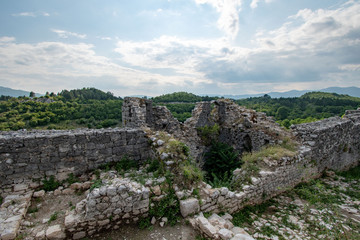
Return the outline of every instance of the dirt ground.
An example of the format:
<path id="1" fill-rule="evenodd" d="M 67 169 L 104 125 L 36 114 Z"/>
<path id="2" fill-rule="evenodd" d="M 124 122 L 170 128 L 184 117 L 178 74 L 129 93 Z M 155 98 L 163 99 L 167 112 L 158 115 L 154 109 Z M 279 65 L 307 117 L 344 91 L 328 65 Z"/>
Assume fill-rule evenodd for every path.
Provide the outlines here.
<path id="1" fill-rule="evenodd" d="M 139 229 L 139 227 L 135 225 L 126 225 L 122 226 L 122 228 L 108 232 L 105 232 L 98 234 L 91 238 L 95 240 L 145 240 L 149 239 L 158 240 L 195 240 L 198 233 L 189 225 L 188 225 L 183 221 L 174 226 L 169 226 L 161 227 L 157 225 L 152 227 L 149 229 Z"/>

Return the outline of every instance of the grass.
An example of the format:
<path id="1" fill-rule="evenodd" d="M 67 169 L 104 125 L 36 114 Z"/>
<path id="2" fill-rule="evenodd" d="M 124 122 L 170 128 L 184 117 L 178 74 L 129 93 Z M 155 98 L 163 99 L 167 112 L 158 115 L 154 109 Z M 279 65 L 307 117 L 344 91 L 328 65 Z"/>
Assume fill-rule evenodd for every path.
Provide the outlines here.
<path id="1" fill-rule="evenodd" d="M 311 204 L 336 204 L 344 202 L 339 197 L 339 196 L 331 193 L 326 187 L 319 178 L 316 180 L 312 180 L 306 183 L 302 183 L 295 187 L 293 191 L 302 199 L 306 200 L 307 201 Z"/>
<path id="2" fill-rule="evenodd" d="M 358 180 L 360 179 L 360 165 L 358 165 L 358 166 L 351 169 L 347 171 L 341 172 L 339 172 L 335 173 L 339 176 L 340 176 L 344 177 L 347 181 Z"/>
<path id="3" fill-rule="evenodd" d="M 50 176 L 48 180 L 46 177 L 42 180 L 43 186 L 42 188 L 47 192 L 49 191 L 53 191 L 57 189 L 61 184 L 59 181 L 55 180 L 55 177 L 54 176 Z"/>
<path id="4" fill-rule="evenodd" d="M 58 216 L 58 212 L 55 212 L 50 216 L 50 220 L 49 218 L 48 223 L 52 223 L 51 222 L 56 220 Z"/>
<path id="5" fill-rule="evenodd" d="M 247 206 L 238 212 L 234 214 L 233 215 L 233 224 L 236 226 L 243 227 L 246 225 L 251 225 L 256 219 L 257 218 L 254 219 L 250 216 L 253 214 L 260 215 L 264 213 L 268 208 L 268 207 L 273 205 L 276 202 L 273 200 L 269 200 L 267 201 L 266 201 L 261 204 L 251 206 Z"/>
<path id="6" fill-rule="evenodd" d="M 27 214 L 30 214 L 38 212 L 39 209 L 36 207 L 32 207 L 34 208 L 29 208 L 27 212 Z"/>

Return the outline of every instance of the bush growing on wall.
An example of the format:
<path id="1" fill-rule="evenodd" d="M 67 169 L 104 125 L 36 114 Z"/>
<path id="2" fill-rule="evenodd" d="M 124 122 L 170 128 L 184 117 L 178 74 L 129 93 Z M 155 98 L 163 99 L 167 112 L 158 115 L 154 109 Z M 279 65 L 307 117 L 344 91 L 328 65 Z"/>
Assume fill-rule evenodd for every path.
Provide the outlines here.
<path id="1" fill-rule="evenodd" d="M 232 176 L 232 171 L 241 166 L 242 163 L 239 159 L 239 154 L 230 146 L 224 143 L 220 142 L 212 142 L 211 148 L 209 152 L 205 154 L 205 158 L 204 169 L 207 173 L 207 177 L 210 181 L 214 179 L 214 174 L 217 178 L 221 178 L 226 175 L 228 176 Z"/>

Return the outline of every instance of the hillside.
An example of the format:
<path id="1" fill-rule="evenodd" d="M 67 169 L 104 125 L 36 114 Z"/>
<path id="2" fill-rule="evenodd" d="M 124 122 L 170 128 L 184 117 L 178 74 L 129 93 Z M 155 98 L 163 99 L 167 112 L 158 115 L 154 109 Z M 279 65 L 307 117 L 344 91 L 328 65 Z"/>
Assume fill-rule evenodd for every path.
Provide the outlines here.
<path id="1" fill-rule="evenodd" d="M 0 101 L 0 130 L 16 130 L 25 128 L 28 129 L 68 129 L 85 127 L 90 128 L 99 128 L 115 126 L 121 124 L 121 112 L 122 100 L 113 96 L 111 93 L 105 93 L 99 90 L 92 88 L 84 88 L 70 91 L 65 90 L 56 95 L 51 94 L 43 97 L 30 99 L 26 97 L 12 98 L 6 101 Z"/>
<path id="2" fill-rule="evenodd" d="M 28 91 L 21 90 L 17 90 L 10 88 L 0 86 L 0 96 L 7 96 L 14 97 L 27 96 L 27 98 L 30 94 L 30 92 Z M 43 94 L 35 93 L 36 98 L 37 97 L 39 97 Z"/>
<path id="3" fill-rule="evenodd" d="M 52 94 L 37 98 L 31 99 L 27 97 L 11 98 L 3 98 L 0 102 L 0 130 L 37 129 L 70 129 L 82 127 L 89 128 L 101 128 L 121 126 L 122 112 L 121 114 L 122 99 L 114 96 L 109 92 L 106 93 L 100 90 L 93 88 L 82 88 L 84 89 L 64 90 L 57 94 Z M 314 121 L 333 116 L 340 116 L 344 114 L 345 110 L 358 108 L 360 105 L 360 98 L 333 93 L 314 92 L 305 94 L 300 97 L 290 98 L 272 98 L 267 95 L 259 97 L 253 97 L 235 101 L 239 104 L 255 110 L 267 113 L 267 115 L 272 116 L 283 126 L 288 127 L 292 124 L 295 124 Z M 213 100 L 217 97 L 199 96 L 191 93 L 181 92 L 167 94 L 152 98 L 154 105 L 165 105 L 179 121 L 183 122 L 191 116 L 191 112 L 195 106 L 195 102 Z"/>

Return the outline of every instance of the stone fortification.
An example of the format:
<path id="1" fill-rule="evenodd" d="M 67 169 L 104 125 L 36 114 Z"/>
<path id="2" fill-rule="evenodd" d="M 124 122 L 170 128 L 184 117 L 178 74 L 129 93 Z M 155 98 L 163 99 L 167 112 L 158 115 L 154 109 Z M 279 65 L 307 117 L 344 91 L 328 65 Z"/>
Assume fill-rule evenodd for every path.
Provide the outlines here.
<path id="1" fill-rule="evenodd" d="M 28 181 L 53 175 L 60 179 L 65 179 L 69 173 L 80 174 L 95 168 L 104 163 L 117 161 L 126 155 L 134 161 L 143 161 L 155 154 L 142 127 L 165 131 L 170 143 L 175 144 L 178 138 L 188 146 L 194 159 L 199 159 L 208 148 L 203 141 L 199 128 L 218 125 L 219 129 L 216 139 L 232 146 L 240 153 L 260 150 L 263 146 L 279 144 L 287 137 L 295 136 L 299 144 L 297 153 L 291 157 L 286 156 L 274 161 L 265 157 L 260 160 L 260 170 L 254 175 L 250 176 L 251 181 L 241 182 L 237 191 L 231 191 L 226 188 L 213 188 L 202 182 L 198 185 L 199 194 L 194 195 L 193 190 L 176 188 L 176 194 L 180 202 L 180 210 L 184 217 L 200 212 L 235 212 L 247 205 L 259 203 L 288 189 L 302 182 L 320 176 L 326 169 L 343 170 L 358 164 L 360 159 L 360 110 L 347 112 L 343 118 L 336 117 L 316 122 L 293 126 L 290 133 L 278 126 L 272 119 L 264 114 L 241 107 L 231 101 L 223 99 L 211 102 L 198 102 L 191 116 L 185 123 L 179 123 L 171 114 L 167 108 L 160 106 L 153 106 L 150 100 L 135 98 L 125 98 L 123 106 L 123 126 L 136 128 L 95 130 L 14 132 L 3 133 L 0 137 L 0 178 L 2 195 L 8 195 L 11 190 L 26 190 Z M 126 178 L 116 176 L 102 179 L 102 186 L 89 191 L 87 198 L 76 205 L 76 209 L 67 213 L 64 224 L 67 235 L 73 239 L 79 239 L 92 234 L 101 229 L 117 228 L 123 223 L 135 222 L 148 215 L 152 194 L 158 195 L 151 185 L 144 186 Z M 154 146 L 160 146 L 163 151 L 156 154 L 157 158 L 165 161 L 167 167 L 174 166 L 170 164 L 175 156 L 166 153 L 169 149 L 164 146 L 166 142 L 153 138 Z M 241 180 L 246 171 L 238 169 L 233 172 L 235 177 Z M 214 233 L 217 239 L 225 231 Z M 8 234 L 16 235 L 16 230 Z M 5 199 L 4 204 L 11 202 Z"/>
<path id="2" fill-rule="evenodd" d="M 65 228 L 69 236 L 73 239 L 79 239 L 89 235 L 93 235 L 94 233 L 110 227 L 117 228 L 122 224 L 127 223 L 127 224 L 136 222 L 141 218 L 148 216 L 150 200 L 150 189 L 138 183 L 126 178 L 118 178 L 115 174 L 106 181 L 102 187 L 93 189 L 87 196 L 88 197 L 76 205 L 76 209 L 68 212 L 64 222 Z"/>
<path id="3" fill-rule="evenodd" d="M 3 132 L 0 136 L 0 175 L 1 191 L 11 191 L 14 184 L 17 189 L 25 183 L 33 184 L 31 180 L 38 179 L 42 179 L 46 176 L 54 175 L 59 181 L 67 178 L 69 173 L 73 173 L 77 175 L 96 168 L 100 165 L 106 163 L 120 160 L 125 154 L 130 159 L 136 161 L 146 161 L 153 153 L 143 130 L 137 129 L 124 129 L 81 130 L 65 131 L 33 131 Z"/>
<path id="4" fill-rule="evenodd" d="M 219 127 L 219 133 L 216 137 L 219 141 L 224 142 L 234 147 L 239 153 L 259 150 L 264 145 L 276 143 L 280 136 L 287 133 L 279 127 L 271 117 L 267 117 L 266 114 L 247 109 L 238 105 L 232 101 L 227 99 L 221 99 L 210 102 L 198 102 L 192 112 L 192 117 L 181 123 L 173 117 L 170 111 L 165 106 L 152 106 L 151 100 L 130 97 L 126 97 L 124 101 L 122 112 L 123 112 L 123 122 L 124 126 L 135 127 L 148 127 L 155 130 L 165 131 L 172 134 L 179 139 L 188 145 L 194 158 L 199 160 L 208 149 L 199 135 L 199 128 L 207 126 L 214 126 L 216 123 Z"/>
<path id="5" fill-rule="evenodd" d="M 311 151 L 308 158 L 309 158 L 316 162 L 319 172 L 323 172 L 326 169 L 330 169 L 338 171 L 345 170 L 358 164 L 360 159 L 360 109 L 357 110 L 347 111 L 345 115 L 341 118 L 339 117 L 335 117 L 315 122 L 297 125 L 292 128 L 294 132 L 302 143 L 305 146 L 311 149 Z"/>

